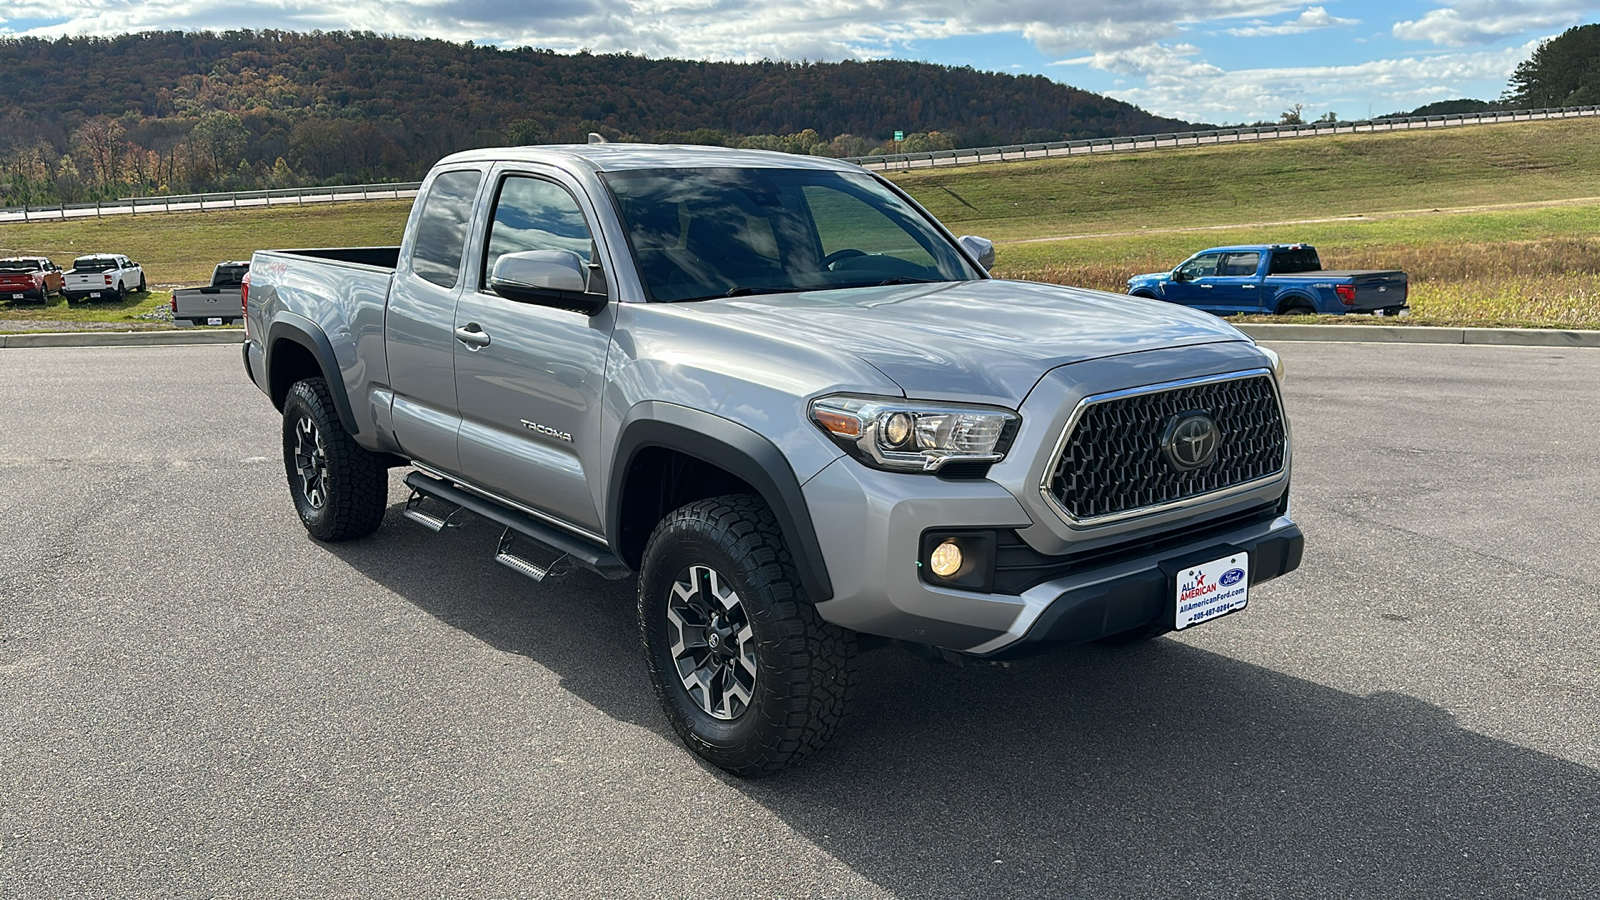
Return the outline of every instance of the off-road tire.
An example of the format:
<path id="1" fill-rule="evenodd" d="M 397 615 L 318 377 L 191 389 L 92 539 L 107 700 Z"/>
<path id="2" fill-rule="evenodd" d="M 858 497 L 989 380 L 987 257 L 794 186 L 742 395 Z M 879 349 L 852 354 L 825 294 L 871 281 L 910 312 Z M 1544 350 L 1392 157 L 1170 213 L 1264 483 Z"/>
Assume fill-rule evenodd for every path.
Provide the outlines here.
<path id="1" fill-rule="evenodd" d="M 297 512 L 308 533 L 320 540 L 333 542 L 355 539 L 371 534 L 380 526 L 387 504 L 388 473 L 379 456 L 356 444 L 338 417 L 326 380 L 318 377 L 299 381 L 290 388 L 283 405 L 283 447 L 286 477 Z"/>
<path id="2" fill-rule="evenodd" d="M 740 777 L 773 773 L 821 749 L 839 728 L 854 687 L 855 640 L 853 632 L 823 621 L 805 596 L 773 512 L 760 497 L 740 494 L 711 498 L 676 509 L 654 528 L 643 555 L 638 602 L 642 639 L 655 692 L 675 731 L 690 749 L 714 765 Z M 715 574 L 724 590 L 730 587 L 751 633 L 745 644 L 754 654 L 753 684 L 747 704 L 732 717 L 716 717 L 692 697 L 680 672 L 672 634 L 683 627 L 668 620 L 669 606 L 685 602 L 673 590 L 683 579 L 708 570 Z"/>

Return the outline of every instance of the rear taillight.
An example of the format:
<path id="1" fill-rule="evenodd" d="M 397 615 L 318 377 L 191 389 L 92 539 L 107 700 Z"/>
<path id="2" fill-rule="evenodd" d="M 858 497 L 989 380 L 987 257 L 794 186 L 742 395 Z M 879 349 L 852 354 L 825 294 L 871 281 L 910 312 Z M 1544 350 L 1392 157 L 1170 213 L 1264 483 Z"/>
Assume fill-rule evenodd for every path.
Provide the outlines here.
<path id="1" fill-rule="evenodd" d="M 104 276 L 104 283 L 109 286 L 113 283 L 113 276 L 109 274 Z"/>
<path id="2" fill-rule="evenodd" d="M 170 300 L 170 308 L 174 316 L 177 314 L 178 308 L 174 290 L 174 292 Z"/>
<path id="3" fill-rule="evenodd" d="M 1356 298 L 1356 291 L 1353 285 L 1340 284 L 1334 286 L 1335 291 L 1342 303 L 1348 306 L 1354 305 Z"/>
<path id="4" fill-rule="evenodd" d="M 244 317 L 243 321 L 246 338 L 250 336 L 248 313 L 248 302 L 250 279 L 249 273 L 246 273 L 241 280 L 240 288 L 241 310 Z"/>

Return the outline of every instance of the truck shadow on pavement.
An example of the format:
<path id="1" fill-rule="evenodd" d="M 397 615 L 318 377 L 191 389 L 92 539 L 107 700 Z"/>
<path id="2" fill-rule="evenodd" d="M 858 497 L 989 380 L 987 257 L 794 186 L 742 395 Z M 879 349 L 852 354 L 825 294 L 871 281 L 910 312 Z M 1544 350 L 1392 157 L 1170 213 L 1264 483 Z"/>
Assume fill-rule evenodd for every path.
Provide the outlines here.
<path id="1" fill-rule="evenodd" d="M 841 734 L 820 756 L 771 779 L 740 781 L 706 767 L 706 772 L 749 796 L 849 868 L 893 894 L 918 897 L 1591 897 L 1600 881 L 1600 772 L 1462 729 L 1446 710 L 1402 694 L 1353 695 L 1164 638 L 1120 651 L 1091 647 L 1010 663 L 951 666 L 884 649 L 861 656 L 855 706 Z M 608 583 L 582 572 L 553 587 L 536 586 L 488 561 L 494 527 L 480 522 L 459 533 L 430 536 L 400 522 L 397 506 L 390 511 L 385 540 L 329 548 L 352 566 L 440 620 L 504 651 L 522 654 L 561 676 L 565 688 L 608 715 L 675 740 L 650 691 L 638 642 L 631 582 Z"/>

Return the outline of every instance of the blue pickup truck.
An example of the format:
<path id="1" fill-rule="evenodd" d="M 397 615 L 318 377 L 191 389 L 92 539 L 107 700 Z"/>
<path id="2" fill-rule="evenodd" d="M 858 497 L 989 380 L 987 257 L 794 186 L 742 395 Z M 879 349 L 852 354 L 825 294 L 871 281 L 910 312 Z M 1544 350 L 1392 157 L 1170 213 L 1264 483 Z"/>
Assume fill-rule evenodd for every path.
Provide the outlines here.
<path id="1" fill-rule="evenodd" d="M 1408 312 L 1408 278 L 1402 271 L 1323 271 L 1316 249 L 1306 243 L 1217 247 L 1198 252 L 1170 271 L 1135 276 L 1128 281 L 1128 294 L 1176 303 L 1222 315 L 1257 313 L 1296 315 L 1362 313 L 1396 315 Z"/>

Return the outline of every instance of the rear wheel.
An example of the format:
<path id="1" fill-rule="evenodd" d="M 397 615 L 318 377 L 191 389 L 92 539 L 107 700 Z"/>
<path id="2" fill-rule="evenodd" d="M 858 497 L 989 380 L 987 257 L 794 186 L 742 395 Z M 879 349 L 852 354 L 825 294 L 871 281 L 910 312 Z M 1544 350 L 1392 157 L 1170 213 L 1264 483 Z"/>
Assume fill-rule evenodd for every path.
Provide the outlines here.
<path id="1" fill-rule="evenodd" d="M 312 536 L 325 541 L 341 541 L 367 536 L 380 526 L 387 502 L 387 470 L 378 456 L 355 443 L 338 418 L 326 380 L 320 377 L 299 381 L 290 388 L 283 407 L 283 450 L 286 475 L 290 492 L 303 525 Z"/>
<path id="2" fill-rule="evenodd" d="M 147 282 L 144 274 L 141 269 L 141 272 L 136 290 L 139 292 L 147 292 Z"/>
<path id="3" fill-rule="evenodd" d="M 1315 315 L 1315 310 L 1310 307 L 1303 304 L 1296 304 L 1284 308 L 1281 313 L 1282 315 L 1295 316 L 1306 316 Z"/>
<path id="4" fill-rule="evenodd" d="M 689 748 L 715 766 L 744 777 L 774 772 L 819 750 L 837 731 L 853 688 L 854 634 L 823 621 L 805 598 L 773 512 L 758 496 L 730 495 L 693 503 L 672 512 L 652 533 L 644 554 L 638 601 L 643 642 L 656 695 L 676 732 Z"/>

